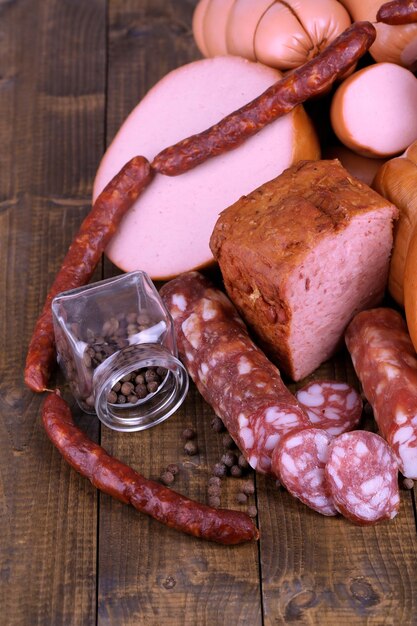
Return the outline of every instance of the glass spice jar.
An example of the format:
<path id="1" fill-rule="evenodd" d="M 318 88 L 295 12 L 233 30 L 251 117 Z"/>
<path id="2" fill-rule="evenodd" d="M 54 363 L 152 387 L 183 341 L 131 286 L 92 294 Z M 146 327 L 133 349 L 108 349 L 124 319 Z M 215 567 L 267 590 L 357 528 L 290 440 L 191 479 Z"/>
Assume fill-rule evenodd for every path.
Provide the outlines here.
<path id="1" fill-rule="evenodd" d="M 148 275 L 142 271 L 136 271 L 59 294 L 52 302 L 52 307 L 58 362 L 80 407 L 87 413 L 96 414 L 102 422 L 112 429 L 122 431 L 139 431 L 158 424 L 173 414 L 183 401 L 188 389 L 188 376 L 184 367 L 178 359 L 172 319 Z"/>

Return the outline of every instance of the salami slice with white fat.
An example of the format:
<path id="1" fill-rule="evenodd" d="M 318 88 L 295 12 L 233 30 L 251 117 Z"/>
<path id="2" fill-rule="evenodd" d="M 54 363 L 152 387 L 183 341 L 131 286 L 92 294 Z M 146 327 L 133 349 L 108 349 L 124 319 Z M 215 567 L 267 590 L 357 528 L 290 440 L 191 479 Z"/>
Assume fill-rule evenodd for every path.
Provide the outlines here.
<path id="1" fill-rule="evenodd" d="M 164 302 L 173 318 L 180 357 L 201 394 L 223 421 L 230 434 L 251 466 L 258 471 L 270 474 L 272 451 L 283 436 L 292 431 L 310 426 L 309 419 L 291 392 L 285 387 L 278 370 L 252 341 L 244 324 L 230 300 L 198 272 L 189 272 L 165 284 L 160 292 Z"/>
<path id="2" fill-rule="evenodd" d="M 320 380 L 318 381 L 313 381 L 303 387 L 296 392 L 296 397 L 299 403 L 305 410 L 313 426 L 325 430 L 329 435 L 333 437 L 356 428 L 360 420 L 363 406 L 362 400 L 358 392 L 352 387 L 346 383 L 326 380 Z"/>
<path id="3" fill-rule="evenodd" d="M 365 431 L 353 431 L 344 434 L 334 440 L 331 446 L 327 463 L 325 467 L 325 475 L 328 491 L 333 500 L 335 508 L 345 517 L 358 524 L 367 525 L 395 517 L 399 509 L 398 465 L 393 453 L 386 441 L 376 434 Z"/>
<path id="4" fill-rule="evenodd" d="M 272 456 L 272 470 L 290 493 L 312 509 L 326 516 L 336 515 L 337 511 L 329 494 L 325 479 L 324 472 L 325 465 L 328 459 L 329 449 L 332 439 L 325 431 L 318 428 L 306 428 L 306 429 L 286 435 L 275 449 Z"/>

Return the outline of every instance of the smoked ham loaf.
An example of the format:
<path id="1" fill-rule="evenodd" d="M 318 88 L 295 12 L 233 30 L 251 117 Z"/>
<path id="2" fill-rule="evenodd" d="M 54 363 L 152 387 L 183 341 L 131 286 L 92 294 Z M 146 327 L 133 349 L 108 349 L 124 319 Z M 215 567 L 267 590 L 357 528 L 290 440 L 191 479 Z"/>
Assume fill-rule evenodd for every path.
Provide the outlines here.
<path id="1" fill-rule="evenodd" d="M 381 301 L 387 280 L 389 257 L 392 245 L 392 223 L 397 214 L 397 208 L 358 180 L 351 177 L 338 160 L 300 162 L 229 207 L 219 216 L 210 241 L 212 251 L 219 264 L 228 294 L 256 335 L 261 345 L 288 376 L 297 381 L 310 373 L 335 352 L 350 320 L 358 311 L 375 306 Z"/>
<path id="2" fill-rule="evenodd" d="M 149 187 L 126 215 L 106 251 L 111 261 L 124 271 L 140 269 L 145 271 L 154 279 L 164 279 L 213 263 L 213 258 L 209 246 L 209 239 L 219 213 L 237 199 L 280 173 L 287 167 L 301 159 L 319 157 L 320 149 L 313 125 L 300 105 L 290 113 L 273 122 L 232 152 L 222 154 L 192 170 L 174 178 L 157 174 Z M 150 161 L 164 148 L 205 129 L 259 95 L 278 80 L 282 74 L 276 70 L 235 57 L 217 57 L 194 62 L 172 71 L 154 86 L 124 122 L 103 158 L 96 176 L 94 187 L 94 199 L 124 164 L 137 154 L 145 154 Z"/>

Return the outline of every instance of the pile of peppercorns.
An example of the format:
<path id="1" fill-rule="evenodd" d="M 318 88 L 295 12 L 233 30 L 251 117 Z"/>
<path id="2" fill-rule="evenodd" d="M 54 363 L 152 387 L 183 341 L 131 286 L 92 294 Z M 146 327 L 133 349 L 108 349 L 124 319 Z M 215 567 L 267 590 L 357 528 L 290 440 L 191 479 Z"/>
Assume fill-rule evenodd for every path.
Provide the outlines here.
<path id="1" fill-rule="evenodd" d="M 133 371 L 125 376 L 113 386 L 106 400 L 112 404 L 123 404 L 127 403 L 134 404 L 140 400 L 145 398 L 150 394 L 155 392 L 159 387 L 163 381 L 167 373 L 167 369 L 160 367 L 151 367 Z"/>
<path id="2" fill-rule="evenodd" d="M 245 477 L 251 469 L 248 463 L 237 447 L 229 433 L 227 433 L 222 420 L 216 416 L 212 421 L 212 428 L 216 433 L 221 434 L 224 451 L 220 460 L 212 469 L 212 474 L 209 479 L 207 488 L 208 500 L 209 505 L 216 508 L 220 506 L 221 500 L 221 495 L 222 479 L 228 476 L 239 478 Z M 184 443 L 183 448 L 183 452 L 189 456 L 193 456 L 199 453 L 198 445 L 196 440 L 197 434 L 193 428 L 188 427 L 184 429 L 181 436 Z M 255 491 L 255 486 L 252 479 L 247 479 L 242 485 L 240 490 L 236 497 L 237 504 L 247 504 L 250 497 L 254 495 Z M 179 472 L 179 466 L 176 464 L 170 464 L 161 472 L 160 479 L 163 484 L 170 486 L 174 483 L 175 477 Z M 257 514 L 257 508 L 253 505 L 249 505 L 247 511 L 248 515 L 255 518 Z"/>

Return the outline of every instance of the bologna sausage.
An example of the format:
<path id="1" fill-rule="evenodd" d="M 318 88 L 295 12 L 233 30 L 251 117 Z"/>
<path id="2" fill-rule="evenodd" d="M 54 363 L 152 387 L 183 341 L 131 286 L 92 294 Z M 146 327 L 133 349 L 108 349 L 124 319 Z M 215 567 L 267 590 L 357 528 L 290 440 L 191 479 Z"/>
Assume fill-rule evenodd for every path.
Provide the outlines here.
<path id="1" fill-rule="evenodd" d="M 149 162 L 141 155 L 131 159 L 110 182 L 96 200 L 91 211 L 84 220 L 65 257 L 62 265 L 49 291 L 41 314 L 36 324 L 28 350 L 25 371 L 25 384 L 34 391 L 41 392 L 46 390 L 55 356 L 55 346 L 51 304 L 53 299 L 58 293 L 82 286 L 88 283 L 99 261 L 101 256 L 123 217 L 152 179 L 153 175 Z"/>
<path id="2" fill-rule="evenodd" d="M 107 454 L 103 448 L 91 440 L 74 424 L 69 406 L 57 393 L 49 393 L 44 403 L 42 413 L 42 419 L 47 435 L 69 464 L 77 471 L 88 478 L 95 487 L 124 503 L 133 505 L 136 509 L 149 515 L 167 526 L 197 537 L 228 545 L 239 544 L 259 537 L 258 531 L 247 514 L 237 511 L 222 509 L 216 509 L 193 501 L 156 482 L 147 479 L 119 460 Z"/>
<path id="3" fill-rule="evenodd" d="M 171 176 L 182 174 L 210 158 L 234 149 L 267 125 L 288 112 L 311 97 L 320 93 L 328 88 L 363 56 L 375 40 L 376 32 L 371 22 L 356 22 L 338 37 L 316 57 L 278 81 L 257 98 L 227 116 L 210 128 L 200 133 L 187 138 L 161 151 L 153 160 L 152 166 L 157 172 Z"/>

